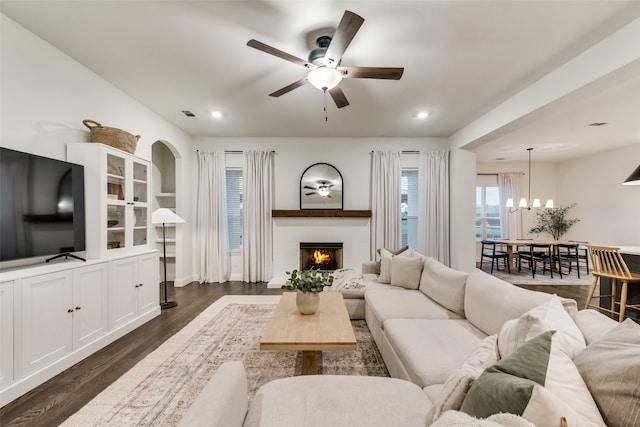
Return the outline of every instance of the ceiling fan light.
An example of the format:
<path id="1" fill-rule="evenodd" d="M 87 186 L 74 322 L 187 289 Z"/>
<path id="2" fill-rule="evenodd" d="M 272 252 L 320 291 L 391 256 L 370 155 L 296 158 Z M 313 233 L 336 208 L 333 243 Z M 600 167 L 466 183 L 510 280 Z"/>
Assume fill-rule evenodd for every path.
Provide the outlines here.
<path id="1" fill-rule="evenodd" d="M 323 91 L 330 90 L 339 84 L 343 76 L 341 72 L 334 68 L 323 66 L 324 67 L 319 67 L 310 71 L 307 76 L 308 81 L 316 88 Z"/>
<path id="2" fill-rule="evenodd" d="M 325 197 L 329 195 L 330 194 L 330 190 L 326 187 L 322 187 L 321 185 L 318 190 L 318 194 L 323 197 Z"/>

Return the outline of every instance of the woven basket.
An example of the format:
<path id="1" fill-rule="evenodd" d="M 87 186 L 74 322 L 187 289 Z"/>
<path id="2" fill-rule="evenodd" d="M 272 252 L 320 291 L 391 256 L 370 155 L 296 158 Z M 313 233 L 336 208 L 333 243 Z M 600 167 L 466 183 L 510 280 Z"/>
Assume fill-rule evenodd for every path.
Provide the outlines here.
<path id="1" fill-rule="evenodd" d="M 86 127 L 90 129 L 90 141 L 93 143 L 100 143 L 128 152 L 134 154 L 140 135 L 133 135 L 120 129 L 102 126 L 101 124 L 95 121 L 86 119 L 82 122 Z"/>

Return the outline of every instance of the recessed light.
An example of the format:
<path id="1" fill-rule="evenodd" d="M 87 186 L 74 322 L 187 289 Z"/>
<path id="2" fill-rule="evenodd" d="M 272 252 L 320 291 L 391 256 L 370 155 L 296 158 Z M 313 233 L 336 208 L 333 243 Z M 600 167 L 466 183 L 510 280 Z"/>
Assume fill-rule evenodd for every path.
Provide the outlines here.
<path id="1" fill-rule="evenodd" d="M 222 112 L 216 111 L 215 111 L 211 113 L 212 117 L 217 118 L 222 118 L 223 116 Z"/>
<path id="2" fill-rule="evenodd" d="M 421 111 L 421 112 L 416 113 L 416 118 L 420 119 L 424 119 L 428 117 L 429 115 L 429 113 L 425 111 Z"/>

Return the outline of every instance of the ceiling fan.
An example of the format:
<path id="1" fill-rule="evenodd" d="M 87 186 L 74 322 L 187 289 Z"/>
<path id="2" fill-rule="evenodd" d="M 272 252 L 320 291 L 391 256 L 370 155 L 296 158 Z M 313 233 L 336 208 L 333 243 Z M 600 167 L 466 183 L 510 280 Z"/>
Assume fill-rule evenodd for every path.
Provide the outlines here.
<path id="1" fill-rule="evenodd" d="M 313 190 L 313 191 L 305 193 L 306 196 L 317 194 L 323 197 L 327 197 L 332 198 L 330 194 L 330 190 L 334 185 L 329 183 L 329 181 L 320 180 L 322 181 L 318 181 L 319 186 L 317 188 L 312 186 L 306 185 L 302 188 Z"/>
<path id="2" fill-rule="evenodd" d="M 328 91 L 338 108 L 347 107 L 349 103 L 343 91 L 338 85 L 343 78 L 362 78 L 399 80 L 403 74 L 404 68 L 400 67 L 341 67 L 340 63 L 344 53 L 364 21 L 362 17 L 350 11 L 346 10 L 332 38 L 326 35 L 318 37 L 316 41 L 317 47 L 311 51 L 307 61 L 253 39 L 246 44 L 249 46 L 306 68 L 310 70 L 307 76 L 270 94 L 273 97 L 279 97 L 309 82 L 315 87 L 324 92 Z"/>

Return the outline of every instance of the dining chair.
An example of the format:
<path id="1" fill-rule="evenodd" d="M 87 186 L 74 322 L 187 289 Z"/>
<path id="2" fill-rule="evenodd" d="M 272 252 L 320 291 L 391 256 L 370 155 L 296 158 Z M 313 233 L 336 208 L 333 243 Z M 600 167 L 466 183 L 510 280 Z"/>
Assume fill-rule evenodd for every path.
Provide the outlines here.
<path id="1" fill-rule="evenodd" d="M 579 244 L 559 244 L 561 243 L 555 245 L 554 253 L 552 257 L 552 261 L 557 264 L 559 273 L 561 278 L 563 277 L 563 265 L 568 267 L 568 274 L 571 274 L 574 264 L 576 268 L 578 278 L 580 278 L 579 257 L 578 252 L 579 248 Z"/>
<path id="2" fill-rule="evenodd" d="M 586 246 L 588 243 L 587 241 L 583 241 L 569 240 L 569 242 L 576 243 L 579 245 L 578 248 L 578 259 L 582 261 L 584 261 L 584 263 L 586 267 L 586 272 L 588 276 L 589 272 L 589 259 L 588 250 Z"/>
<path id="3" fill-rule="evenodd" d="M 498 267 L 498 263 L 499 259 L 503 259 L 506 267 L 509 273 L 511 273 L 510 269 L 508 253 L 504 251 L 496 250 L 497 243 L 495 241 L 487 240 L 481 240 L 481 256 L 480 269 L 482 270 L 483 261 L 485 257 L 490 258 L 491 260 L 491 274 L 493 274 L 494 264 Z"/>
<path id="4" fill-rule="evenodd" d="M 552 248 L 550 244 L 540 244 L 532 243 L 527 245 L 529 250 L 527 251 L 522 251 L 519 256 L 519 260 L 518 271 L 521 271 L 522 263 L 524 261 L 528 263 L 528 267 L 534 279 L 538 263 L 542 263 L 543 267 L 543 275 L 546 271 L 546 266 L 548 263 L 551 276 L 553 279 L 553 270 L 551 264 L 552 258 L 551 260 Z"/>
<path id="5" fill-rule="evenodd" d="M 640 310 L 640 304 L 627 305 L 627 301 L 628 284 L 640 285 L 640 274 L 630 272 L 626 263 L 620 252 L 620 248 L 614 247 L 590 245 L 586 245 L 590 257 L 594 279 L 589 291 L 585 305 L 585 309 L 590 307 L 617 315 L 620 323 L 624 320 L 626 309 L 631 309 Z M 594 296 L 598 280 L 604 278 L 609 278 L 611 281 L 611 294 Z M 593 298 L 610 298 L 610 308 L 602 307 L 599 305 L 590 304 Z M 617 300 L 617 283 L 621 282 L 619 303 Z M 619 310 L 616 310 L 616 306 L 619 306 Z"/>

